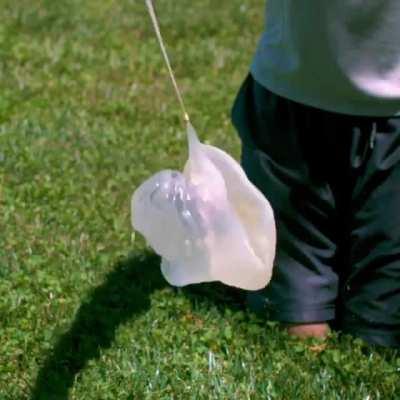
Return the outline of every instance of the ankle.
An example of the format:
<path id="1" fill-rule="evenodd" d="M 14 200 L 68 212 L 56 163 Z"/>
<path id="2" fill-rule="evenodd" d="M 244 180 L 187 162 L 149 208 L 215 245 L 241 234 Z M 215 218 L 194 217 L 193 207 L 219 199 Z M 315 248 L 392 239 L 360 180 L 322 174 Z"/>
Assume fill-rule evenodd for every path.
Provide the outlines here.
<path id="1" fill-rule="evenodd" d="M 323 339 L 327 337 L 330 331 L 329 325 L 323 321 L 318 323 L 314 323 L 294 324 L 289 324 L 285 327 L 289 335 L 305 339 L 306 338 L 318 338 Z"/>

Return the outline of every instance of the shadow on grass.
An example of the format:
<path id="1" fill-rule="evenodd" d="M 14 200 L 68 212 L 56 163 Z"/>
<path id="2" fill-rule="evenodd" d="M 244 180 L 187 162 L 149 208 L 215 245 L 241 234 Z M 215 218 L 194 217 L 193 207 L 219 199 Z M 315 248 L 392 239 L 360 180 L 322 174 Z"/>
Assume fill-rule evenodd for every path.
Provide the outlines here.
<path id="1" fill-rule="evenodd" d="M 215 306 L 221 310 L 228 309 L 235 311 L 245 310 L 246 308 L 245 304 L 246 296 L 244 291 L 236 288 L 227 286 L 219 282 L 212 282 L 206 283 L 190 285 L 181 289 L 182 294 L 191 301 L 193 309 L 199 306 Z"/>
<path id="2" fill-rule="evenodd" d="M 39 371 L 32 394 L 32 400 L 65 400 L 69 398 L 69 390 L 73 386 L 75 378 L 85 367 L 89 360 L 98 358 L 102 349 L 107 349 L 112 345 L 117 328 L 128 320 L 145 312 L 150 308 L 150 297 L 153 292 L 168 285 L 160 273 L 160 258 L 152 253 L 142 253 L 127 258 L 117 263 L 112 270 L 106 277 L 104 283 L 92 291 L 88 300 L 81 305 L 71 327 L 59 340 Z M 216 306 L 221 309 L 229 308 L 233 311 L 238 311 L 244 308 L 244 301 L 242 292 L 236 289 L 225 286 L 219 283 L 205 283 L 207 284 L 192 285 L 179 290 L 180 294 L 188 298 L 194 308 L 201 306 Z"/>
<path id="3" fill-rule="evenodd" d="M 32 399 L 37 400 L 54 399 L 61 400 L 68 399 L 68 393 L 74 382 L 76 376 L 85 366 L 89 360 L 99 358 L 100 350 L 111 347 L 118 326 L 134 316 L 145 312 L 150 306 L 150 295 L 155 291 L 167 285 L 161 275 L 159 266 L 160 262 L 159 257 L 150 253 L 143 253 L 125 259 L 116 264 L 112 271 L 108 275 L 102 285 L 94 289 L 88 301 L 82 304 L 70 329 L 61 337 L 39 372 L 32 395 Z"/>

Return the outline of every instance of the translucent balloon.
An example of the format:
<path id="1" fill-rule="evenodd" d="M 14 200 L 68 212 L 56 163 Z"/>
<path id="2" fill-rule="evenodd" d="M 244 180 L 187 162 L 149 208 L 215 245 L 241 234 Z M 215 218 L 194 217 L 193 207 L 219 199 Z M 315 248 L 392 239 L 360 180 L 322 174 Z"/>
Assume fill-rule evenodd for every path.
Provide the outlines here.
<path id="1" fill-rule="evenodd" d="M 276 235 L 274 216 L 270 204 L 261 192 L 249 181 L 238 163 L 226 153 L 218 148 L 200 143 L 192 126 L 188 124 L 189 157 L 183 172 L 168 170 L 161 171 L 143 183 L 135 192 L 132 199 L 132 223 L 134 228 L 143 234 L 150 245 L 162 258 L 161 271 L 170 284 L 178 286 L 209 281 L 220 281 L 229 285 L 249 290 L 258 290 L 267 285 L 271 277 L 275 253 Z"/>

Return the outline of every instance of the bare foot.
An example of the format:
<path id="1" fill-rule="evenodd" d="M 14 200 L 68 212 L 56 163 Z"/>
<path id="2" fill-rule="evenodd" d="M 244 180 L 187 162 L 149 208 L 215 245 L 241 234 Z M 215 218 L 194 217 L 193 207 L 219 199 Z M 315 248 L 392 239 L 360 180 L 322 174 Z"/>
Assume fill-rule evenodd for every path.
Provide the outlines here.
<path id="1" fill-rule="evenodd" d="M 330 331 L 329 325 L 326 323 L 313 323 L 309 324 L 296 324 L 285 326 L 289 334 L 290 335 L 305 339 L 306 338 L 318 338 L 322 339 L 327 337 L 327 336 Z"/>

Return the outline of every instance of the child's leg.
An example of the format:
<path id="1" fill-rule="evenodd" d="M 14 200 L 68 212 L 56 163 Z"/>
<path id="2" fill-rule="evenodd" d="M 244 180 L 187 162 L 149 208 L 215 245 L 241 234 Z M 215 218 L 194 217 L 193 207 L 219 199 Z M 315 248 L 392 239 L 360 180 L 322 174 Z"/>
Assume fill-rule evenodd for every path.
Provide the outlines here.
<path id="1" fill-rule="evenodd" d="M 278 245 L 273 278 L 265 292 L 266 310 L 271 318 L 282 322 L 310 324 L 332 320 L 335 316 L 335 306 L 338 290 L 338 277 L 334 269 L 337 236 L 336 231 L 335 200 L 328 182 L 329 173 L 335 151 L 330 144 L 323 112 L 295 103 L 271 93 L 256 83 L 249 76 L 236 100 L 232 115 L 233 121 L 242 139 L 242 165 L 250 179 L 268 198 L 275 212 L 278 236 Z"/>
<path id="2" fill-rule="evenodd" d="M 359 126 L 365 130 L 361 133 L 370 137 L 369 146 L 367 145 L 363 160 L 357 160 L 353 154 L 350 158 L 351 199 L 348 210 L 349 219 L 348 224 L 349 238 L 347 271 L 342 271 L 341 298 L 342 306 L 339 313 L 339 327 L 346 331 L 357 335 L 372 343 L 387 346 L 400 347 L 400 117 L 396 118 L 365 118 Z"/>

